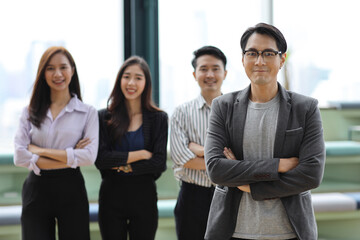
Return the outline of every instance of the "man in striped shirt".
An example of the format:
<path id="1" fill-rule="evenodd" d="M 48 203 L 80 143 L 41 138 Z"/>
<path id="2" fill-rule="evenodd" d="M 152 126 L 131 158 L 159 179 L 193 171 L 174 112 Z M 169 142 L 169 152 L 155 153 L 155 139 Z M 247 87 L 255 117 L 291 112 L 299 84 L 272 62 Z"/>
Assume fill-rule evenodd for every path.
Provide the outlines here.
<path id="1" fill-rule="evenodd" d="M 221 85 L 227 74 L 226 67 L 226 57 L 220 49 L 212 46 L 204 46 L 194 52 L 194 56 L 192 63 L 194 70 L 193 75 L 201 89 L 200 96 L 193 100 L 183 104 L 176 108 L 171 119 L 171 127 L 170 140 L 171 156 L 174 163 L 174 171 L 175 177 L 181 182 L 181 187 L 174 213 L 175 213 L 176 229 L 178 240 L 203 240 L 206 228 L 207 220 L 214 189 L 213 183 L 209 179 L 206 170 L 204 158 L 204 146 L 211 104 L 213 99 L 221 95 Z"/>

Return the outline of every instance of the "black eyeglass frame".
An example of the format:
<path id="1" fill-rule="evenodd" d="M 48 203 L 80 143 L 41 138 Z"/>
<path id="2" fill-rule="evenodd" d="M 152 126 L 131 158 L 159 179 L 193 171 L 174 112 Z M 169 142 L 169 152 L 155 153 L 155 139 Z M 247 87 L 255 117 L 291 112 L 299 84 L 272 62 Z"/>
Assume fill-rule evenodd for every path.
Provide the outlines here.
<path id="1" fill-rule="evenodd" d="M 275 56 L 278 55 L 281 57 L 282 53 L 281 51 L 278 51 L 270 49 L 266 49 L 262 51 L 260 51 L 253 49 L 247 49 L 249 50 L 244 50 L 243 52 L 244 56 L 247 52 L 256 52 L 257 54 L 256 58 L 257 58 L 261 55 L 264 59 L 264 57 L 263 53 L 266 52 L 264 53 L 268 52 L 271 52 L 275 54 Z"/>

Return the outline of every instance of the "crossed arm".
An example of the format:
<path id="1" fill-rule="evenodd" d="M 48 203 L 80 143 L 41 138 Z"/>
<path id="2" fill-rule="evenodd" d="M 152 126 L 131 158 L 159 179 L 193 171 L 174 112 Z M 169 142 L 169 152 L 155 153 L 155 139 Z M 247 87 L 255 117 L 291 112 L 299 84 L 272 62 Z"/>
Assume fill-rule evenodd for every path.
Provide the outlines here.
<path id="1" fill-rule="evenodd" d="M 185 113 L 182 108 L 177 108 L 174 113 L 171 119 L 170 143 L 171 155 L 172 159 L 176 165 L 189 169 L 200 170 L 206 170 L 206 166 L 204 156 L 204 146 L 192 141 L 189 137 L 187 122 L 192 120 L 187 118 Z"/>
<path id="2" fill-rule="evenodd" d="M 132 151 L 128 153 L 127 165 L 125 166 L 114 167 L 111 169 L 116 169 L 120 171 L 127 172 L 125 173 L 132 172 L 132 168 L 130 164 L 131 163 L 132 163 L 143 160 L 147 160 L 151 159 L 152 155 L 152 153 L 151 152 L 144 149 L 142 150 Z"/>
<path id="3" fill-rule="evenodd" d="M 226 157 L 223 152 L 225 147 L 229 146 L 228 132 L 225 127 L 226 125 L 227 108 L 219 106 L 218 101 L 213 101 L 212 106 L 212 112 L 210 118 L 205 147 L 207 170 L 212 181 L 222 186 L 235 187 L 249 184 L 251 188 L 251 194 L 254 200 L 260 200 L 285 197 L 298 194 L 318 187 L 321 182 L 324 168 L 325 155 L 325 151 L 320 113 L 317 107 L 317 103 L 315 100 L 305 102 L 308 104 L 296 105 L 295 111 L 301 107 L 302 115 L 306 124 L 300 125 L 303 129 L 303 135 L 301 135 L 301 141 L 297 150 L 287 143 L 285 150 L 287 150 L 286 157 L 295 156 L 300 159 L 292 158 L 287 159 L 276 157 L 265 160 L 245 160 L 235 161 Z M 292 161 L 298 161 L 298 164 L 292 169 Z M 293 127 L 298 127 L 296 120 Z M 294 135 L 289 135 L 289 137 L 294 137 Z M 291 152 L 295 153 L 294 156 Z"/>
<path id="4" fill-rule="evenodd" d="M 191 159 L 186 163 L 184 165 L 185 168 L 193 169 L 198 170 L 206 170 L 206 167 L 204 157 L 204 147 L 196 143 L 192 142 L 190 142 L 188 147 L 196 156 L 196 157 Z"/>
<path id="5" fill-rule="evenodd" d="M 299 159 L 297 157 L 293 157 L 291 158 L 280 158 L 279 162 L 278 171 L 280 173 L 284 173 L 289 171 L 295 168 L 299 163 Z M 230 148 L 225 147 L 223 152 L 227 159 L 234 160 L 236 160 L 235 156 L 233 153 Z M 245 185 L 243 185 L 236 187 L 241 191 L 250 193 L 251 192 L 249 183 Z"/>
<path id="6" fill-rule="evenodd" d="M 49 169 L 68 168 L 67 161 L 67 154 L 65 150 L 54 149 L 44 148 L 39 147 L 33 144 L 29 144 L 28 149 L 31 153 L 36 154 L 40 156 L 36 164 L 40 169 Z M 75 149 L 82 149 L 92 142 L 91 141 L 88 137 L 83 139 L 79 140 L 80 141 L 76 144 Z"/>

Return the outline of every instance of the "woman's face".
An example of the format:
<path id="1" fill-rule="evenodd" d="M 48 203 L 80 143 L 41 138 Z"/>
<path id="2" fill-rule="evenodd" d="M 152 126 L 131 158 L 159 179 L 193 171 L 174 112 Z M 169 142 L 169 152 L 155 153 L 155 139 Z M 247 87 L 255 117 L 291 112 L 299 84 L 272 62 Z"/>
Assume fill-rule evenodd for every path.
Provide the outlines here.
<path id="1" fill-rule="evenodd" d="M 72 68 L 68 59 L 63 53 L 57 53 L 51 58 L 45 70 L 45 77 L 46 81 L 52 92 L 68 91 L 72 76 L 73 76 L 74 72 L 73 68 Z"/>
<path id="2" fill-rule="evenodd" d="M 146 81 L 144 73 L 140 67 L 139 65 L 135 64 L 134 65 L 128 66 L 125 70 L 122 76 L 121 81 L 121 90 L 128 101 L 141 101 L 141 96 L 144 90 L 146 83 Z"/>

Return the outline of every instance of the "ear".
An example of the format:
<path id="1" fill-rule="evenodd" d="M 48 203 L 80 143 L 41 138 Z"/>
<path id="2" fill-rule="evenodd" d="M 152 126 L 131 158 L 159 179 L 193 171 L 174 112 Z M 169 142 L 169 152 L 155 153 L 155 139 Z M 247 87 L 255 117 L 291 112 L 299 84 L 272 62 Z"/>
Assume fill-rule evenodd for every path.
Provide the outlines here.
<path id="1" fill-rule="evenodd" d="M 196 82 L 197 81 L 196 76 L 196 72 L 194 70 L 193 75 L 194 78 Z"/>
<path id="2" fill-rule="evenodd" d="M 226 78 L 227 74 L 227 70 L 224 70 L 224 81 Z"/>
<path id="3" fill-rule="evenodd" d="M 284 66 L 286 59 L 287 54 L 285 53 L 283 53 L 281 57 L 280 65 L 280 69 Z"/>
<path id="4" fill-rule="evenodd" d="M 243 67 L 245 67 L 244 64 L 244 55 L 242 55 L 242 61 Z"/>

